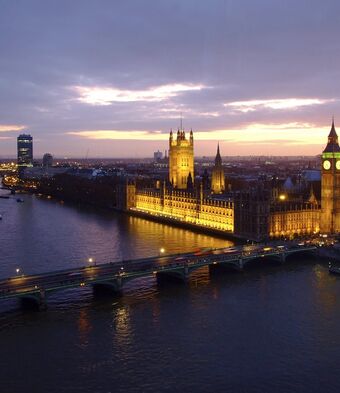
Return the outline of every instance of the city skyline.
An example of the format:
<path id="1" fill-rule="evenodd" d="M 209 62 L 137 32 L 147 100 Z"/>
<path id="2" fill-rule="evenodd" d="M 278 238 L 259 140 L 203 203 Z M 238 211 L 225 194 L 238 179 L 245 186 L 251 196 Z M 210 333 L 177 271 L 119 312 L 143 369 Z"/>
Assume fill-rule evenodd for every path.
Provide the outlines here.
<path id="1" fill-rule="evenodd" d="M 25 3 L 4 2 L 0 19 L 0 48 L 2 55 L 0 62 L 0 157 L 15 157 L 15 140 L 19 133 L 29 133 L 34 137 L 36 157 L 40 157 L 47 151 L 58 157 L 151 157 L 154 151 L 167 149 L 169 129 L 177 130 L 182 112 L 184 128 L 188 131 L 192 128 L 195 136 L 195 155 L 213 156 L 219 140 L 222 155 L 318 155 L 329 131 L 333 113 L 337 122 L 339 102 L 337 79 L 339 17 L 340 5 L 333 0 L 325 3 L 301 1 L 273 5 L 270 1 L 247 2 L 241 5 L 237 1 L 215 1 L 207 4 L 188 1 L 158 2 L 152 5 L 145 2 L 112 3 L 103 0 L 100 7 L 90 2 L 82 2 L 81 8 L 75 3 L 60 2 L 58 6 L 39 1 Z"/>

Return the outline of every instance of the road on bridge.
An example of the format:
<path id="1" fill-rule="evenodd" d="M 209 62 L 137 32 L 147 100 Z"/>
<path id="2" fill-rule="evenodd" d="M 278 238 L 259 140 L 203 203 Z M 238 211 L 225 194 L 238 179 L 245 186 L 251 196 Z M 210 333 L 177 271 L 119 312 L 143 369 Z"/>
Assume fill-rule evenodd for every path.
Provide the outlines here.
<path id="1" fill-rule="evenodd" d="M 258 257 L 271 256 L 276 256 L 303 250 L 312 246 L 300 243 L 280 244 L 276 243 L 270 246 L 266 245 L 249 245 L 216 249 L 205 249 L 190 253 L 160 256 L 140 259 L 107 263 L 51 272 L 32 275 L 19 275 L 0 280 L 0 299 L 4 298 L 17 297 L 38 294 L 43 294 L 65 288 L 71 288 L 93 284 L 104 283 L 118 278 L 139 277 L 166 271 L 173 271 L 187 267 L 194 267 L 207 266 L 215 263 L 233 261 L 242 259 L 253 259 Z"/>

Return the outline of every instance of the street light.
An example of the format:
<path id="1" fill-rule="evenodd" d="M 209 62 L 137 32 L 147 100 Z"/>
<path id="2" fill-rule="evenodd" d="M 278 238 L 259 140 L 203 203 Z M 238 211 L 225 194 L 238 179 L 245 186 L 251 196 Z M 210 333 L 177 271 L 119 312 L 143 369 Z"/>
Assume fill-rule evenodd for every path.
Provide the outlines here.
<path id="1" fill-rule="evenodd" d="M 20 272 L 20 268 L 16 268 L 16 274 L 19 274 Z"/>
<path id="2" fill-rule="evenodd" d="M 159 248 L 161 249 L 159 250 L 161 255 L 165 253 L 165 249 L 162 247 L 163 248 Z"/>

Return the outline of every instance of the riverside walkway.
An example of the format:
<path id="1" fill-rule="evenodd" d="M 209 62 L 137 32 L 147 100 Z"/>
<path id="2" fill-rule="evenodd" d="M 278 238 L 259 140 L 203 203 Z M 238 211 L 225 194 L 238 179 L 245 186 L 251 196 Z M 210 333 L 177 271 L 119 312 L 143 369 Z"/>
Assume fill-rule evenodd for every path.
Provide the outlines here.
<path id="1" fill-rule="evenodd" d="M 289 255 L 316 251 L 317 247 L 309 244 L 285 243 L 277 243 L 270 245 L 258 244 L 254 246 L 243 246 L 215 249 L 205 249 L 190 253 L 158 256 L 140 259 L 106 263 L 38 274 L 14 276 L 0 280 L 0 299 L 19 298 L 28 301 L 32 301 L 41 309 L 46 307 L 48 295 L 54 292 L 70 288 L 81 288 L 91 286 L 100 289 L 109 289 L 114 292 L 120 292 L 125 283 L 137 278 L 150 276 L 163 277 L 170 277 L 186 281 L 194 270 L 207 266 L 213 268 L 217 265 L 231 267 L 241 271 L 251 260 L 260 259 L 264 262 L 269 259 L 283 263 Z"/>

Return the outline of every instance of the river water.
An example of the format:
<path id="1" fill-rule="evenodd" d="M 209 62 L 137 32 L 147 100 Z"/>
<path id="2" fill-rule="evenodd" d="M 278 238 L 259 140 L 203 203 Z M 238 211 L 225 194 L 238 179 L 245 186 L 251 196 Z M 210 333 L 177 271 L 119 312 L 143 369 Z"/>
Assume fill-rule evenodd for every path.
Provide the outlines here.
<path id="1" fill-rule="evenodd" d="M 159 287 L 154 279 L 140 279 L 127 284 L 121 297 L 96 298 L 89 289 L 62 291 L 50 297 L 48 310 L 43 312 L 23 311 L 16 300 L 0 301 L 0 392 L 58 393 L 63 392 L 242 392 L 246 393 L 327 392 L 340 392 L 340 279 L 329 275 L 325 262 L 309 259 L 296 259 L 281 266 L 263 262 L 264 266 L 251 266 L 242 273 L 222 272 L 211 275 L 206 268 L 193 274 L 188 284 L 175 284 Z M 54 270 L 84 265 L 91 256 L 97 263 L 157 255 L 162 247 L 169 253 L 207 247 L 232 246 L 232 242 L 120 214 L 77 206 L 23 194 L 24 203 L 17 203 L 16 198 L 0 199 L 0 213 L 3 218 L 0 222 L 0 277 L 13 276 L 18 267 L 23 274 Z"/>

